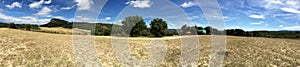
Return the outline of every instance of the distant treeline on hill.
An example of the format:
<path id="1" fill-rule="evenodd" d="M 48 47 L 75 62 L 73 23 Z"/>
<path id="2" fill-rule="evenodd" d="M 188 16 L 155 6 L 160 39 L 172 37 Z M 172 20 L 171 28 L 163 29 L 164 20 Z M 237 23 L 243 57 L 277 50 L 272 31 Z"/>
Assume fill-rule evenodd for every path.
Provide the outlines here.
<path id="1" fill-rule="evenodd" d="M 31 31 L 40 30 L 39 26 L 38 25 L 28 24 L 21 24 L 7 23 L 0 23 L 0 28 L 7 28 L 18 29 Z"/>
<path id="2" fill-rule="evenodd" d="M 137 16 L 128 16 L 130 17 L 126 17 L 121 23 L 124 25 L 114 25 L 114 31 L 112 31 L 112 28 L 113 24 L 96 23 L 96 27 L 94 32 L 92 32 L 96 34 L 94 35 L 114 35 L 119 36 L 126 35 L 134 37 L 140 36 L 153 37 L 171 36 L 178 35 L 190 35 L 194 34 L 203 35 L 215 35 L 224 34 L 226 31 L 226 35 L 237 36 L 257 37 L 261 37 L 280 38 L 299 38 L 300 34 L 300 31 L 245 31 L 241 29 L 228 29 L 221 31 L 223 30 L 218 30 L 210 26 L 205 27 L 191 26 L 184 25 L 180 28 L 182 29 L 168 29 L 166 21 L 162 20 L 164 19 L 157 18 L 153 19 L 150 24 L 150 28 L 145 27 L 147 26 L 142 18 L 143 17 Z M 47 24 L 41 26 L 46 27 L 57 27 L 72 28 L 74 22 L 70 22 L 63 20 L 57 19 L 53 19 Z M 131 29 L 132 27 L 132 30 L 131 31 L 127 29 Z M 86 24 L 86 23 L 82 22 L 82 24 Z M 125 30 L 126 31 L 121 31 L 121 30 Z M 87 23 L 89 24 L 91 24 L 92 23 Z M 128 34 L 125 33 L 130 33 Z"/>
<path id="3" fill-rule="evenodd" d="M 160 18 L 156 18 L 152 20 L 150 24 L 150 28 L 147 28 L 147 26 L 141 16 L 130 16 L 125 18 L 125 20 L 121 21 L 122 25 L 113 24 L 97 23 L 77 22 L 69 22 L 64 20 L 58 19 L 53 19 L 48 23 L 40 26 L 43 27 L 54 27 L 73 28 L 73 23 L 76 28 L 88 30 L 92 30 L 91 33 L 95 35 L 116 36 L 121 36 L 140 37 L 140 36 L 147 37 L 161 37 L 165 36 L 184 35 L 217 35 L 224 34 L 234 36 L 239 36 L 256 37 L 260 37 L 281 38 L 299 38 L 300 34 L 300 31 L 245 31 L 241 29 L 233 29 L 219 30 L 210 26 L 205 27 L 191 26 L 184 25 L 179 29 L 168 29 L 168 27 L 167 22 Z M 9 23 L 11 24 L 4 23 L 0 23 L 0 28 L 4 28 L 2 27 L 8 28 L 19 29 L 33 31 L 40 30 L 39 26 L 38 25 L 26 24 L 15 24 Z M 91 24 L 96 26 L 91 26 Z"/>

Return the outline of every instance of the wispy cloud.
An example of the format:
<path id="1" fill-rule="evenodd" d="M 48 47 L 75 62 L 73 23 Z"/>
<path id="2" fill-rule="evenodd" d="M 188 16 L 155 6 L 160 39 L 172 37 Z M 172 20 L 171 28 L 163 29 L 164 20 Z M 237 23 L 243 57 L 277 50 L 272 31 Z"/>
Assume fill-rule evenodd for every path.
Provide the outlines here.
<path id="1" fill-rule="evenodd" d="M 295 9 L 291 8 L 279 8 L 283 11 L 293 13 L 300 13 L 300 10 Z"/>
<path id="2" fill-rule="evenodd" d="M 61 16 L 56 16 L 52 18 L 62 19 L 65 20 L 65 18 Z"/>
<path id="3" fill-rule="evenodd" d="M 43 7 L 41 6 L 44 2 L 44 0 L 40 0 L 39 2 L 34 2 L 30 4 L 29 5 L 30 10 L 31 9 Z"/>
<path id="4" fill-rule="evenodd" d="M 62 7 L 59 9 L 65 10 L 69 10 L 75 7 L 77 5 L 72 5 L 74 6 L 66 7 Z"/>
<path id="5" fill-rule="evenodd" d="M 255 25 L 259 25 L 265 23 L 262 21 L 258 22 L 254 22 L 249 24 Z"/>
<path id="6" fill-rule="evenodd" d="M 300 30 L 300 26 L 292 26 L 288 27 L 283 27 L 283 29 L 296 30 Z"/>
<path id="7" fill-rule="evenodd" d="M 251 15 L 248 17 L 253 18 L 259 19 L 263 19 L 266 18 L 262 15 Z"/>

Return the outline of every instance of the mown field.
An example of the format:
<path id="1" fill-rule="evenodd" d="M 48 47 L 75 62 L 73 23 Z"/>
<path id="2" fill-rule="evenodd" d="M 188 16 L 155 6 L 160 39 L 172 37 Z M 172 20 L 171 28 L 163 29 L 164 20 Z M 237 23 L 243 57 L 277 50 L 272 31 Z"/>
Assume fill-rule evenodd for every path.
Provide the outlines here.
<path id="1" fill-rule="evenodd" d="M 73 54 L 72 39 L 72 35 L 35 32 L 4 28 L 0 28 L 0 67 L 13 67 L 17 66 L 22 67 L 72 67 L 76 66 L 75 59 Z M 243 37 L 227 36 L 226 55 L 223 62 L 225 66 L 232 67 L 246 67 L 244 66 L 253 67 L 300 67 L 300 39 L 286 39 L 272 38 L 250 37 Z M 105 36 L 96 36 L 95 38 L 97 54 L 100 61 L 103 67 L 120 67 L 121 65 L 118 61 L 113 51 L 112 46 L 111 37 Z M 180 45 L 181 45 L 179 37 L 173 36 L 175 37 L 166 37 L 162 38 L 166 44 L 167 48 L 167 52 L 166 56 L 159 66 L 162 67 L 175 67 L 178 65 L 180 56 Z M 152 39 L 150 38 L 129 38 L 130 50 L 134 53 L 130 54 L 138 59 L 144 60 L 148 58 L 149 54 L 149 46 Z M 196 36 L 199 37 L 200 53 L 198 64 L 199 67 L 207 66 L 209 62 L 211 51 L 211 36 L 206 35 L 204 36 Z"/>

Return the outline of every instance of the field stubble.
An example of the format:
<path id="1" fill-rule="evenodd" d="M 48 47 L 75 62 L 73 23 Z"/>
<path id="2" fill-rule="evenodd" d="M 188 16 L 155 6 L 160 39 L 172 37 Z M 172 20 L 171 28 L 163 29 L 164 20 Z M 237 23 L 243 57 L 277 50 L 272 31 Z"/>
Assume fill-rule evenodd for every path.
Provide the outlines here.
<path id="1" fill-rule="evenodd" d="M 57 34 L 53 34 L 37 32 L 33 32 L 11 29 L 4 28 L 0 28 L 0 67 L 15 66 L 34 66 L 65 67 L 72 67 L 76 66 L 76 65 L 73 53 L 72 42 L 72 35 Z M 225 55 L 224 62 L 223 62 L 225 66 L 263 66 L 288 66 L 295 67 L 300 66 L 300 40 L 294 39 L 278 39 L 270 38 L 248 37 L 243 37 L 227 36 L 227 42 Z M 96 44 L 96 48 L 99 58 L 101 64 L 105 67 L 110 67 L 112 66 L 119 67 L 122 65 L 117 59 L 113 51 L 111 41 L 111 37 L 105 36 L 96 36 L 95 39 Z M 164 37 L 163 40 L 166 45 L 167 49 L 166 55 L 163 62 L 158 66 L 163 67 L 174 67 L 179 64 L 180 56 L 180 49 L 181 43 L 179 37 Z M 132 53 L 131 55 L 138 59 L 143 60 L 148 59 L 150 54 L 149 49 L 151 38 L 129 38 L 129 47 Z M 209 62 L 211 51 L 211 36 L 199 36 L 200 54 L 198 63 L 199 67 L 207 66 Z"/>

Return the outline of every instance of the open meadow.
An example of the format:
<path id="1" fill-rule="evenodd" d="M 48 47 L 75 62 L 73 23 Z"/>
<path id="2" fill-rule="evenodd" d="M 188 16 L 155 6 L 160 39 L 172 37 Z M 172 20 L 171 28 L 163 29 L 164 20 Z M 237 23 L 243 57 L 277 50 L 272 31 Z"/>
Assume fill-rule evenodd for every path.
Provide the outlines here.
<path id="1" fill-rule="evenodd" d="M 44 67 L 42 66 L 51 67 L 72 67 L 76 66 L 76 64 L 73 53 L 72 42 L 72 35 L 62 34 L 56 34 L 37 32 L 27 31 L 12 29 L 4 28 L 0 28 L 0 67 Z M 286 39 L 274 38 L 252 37 L 247 37 L 227 36 L 226 55 L 223 62 L 225 66 L 232 67 L 243 67 L 247 66 L 252 67 L 299 67 L 300 65 L 300 39 Z M 111 37 L 107 36 L 95 36 L 96 47 L 98 56 L 103 67 L 119 67 L 121 66 L 112 50 Z M 180 40 L 178 36 L 171 37 L 165 37 L 161 39 L 166 43 L 167 49 L 167 53 L 165 59 L 159 66 L 162 67 L 176 67 L 179 62 L 180 56 Z M 134 53 L 130 54 L 138 59 L 144 60 L 148 58 L 149 54 L 149 44 L 152 38 L 129 38 L 130 50 Z M 198 63 L 199 67 L 207 66 L 209 62 L 211 51 L 211 35 L 199 35 L 200 55 Z"/>

